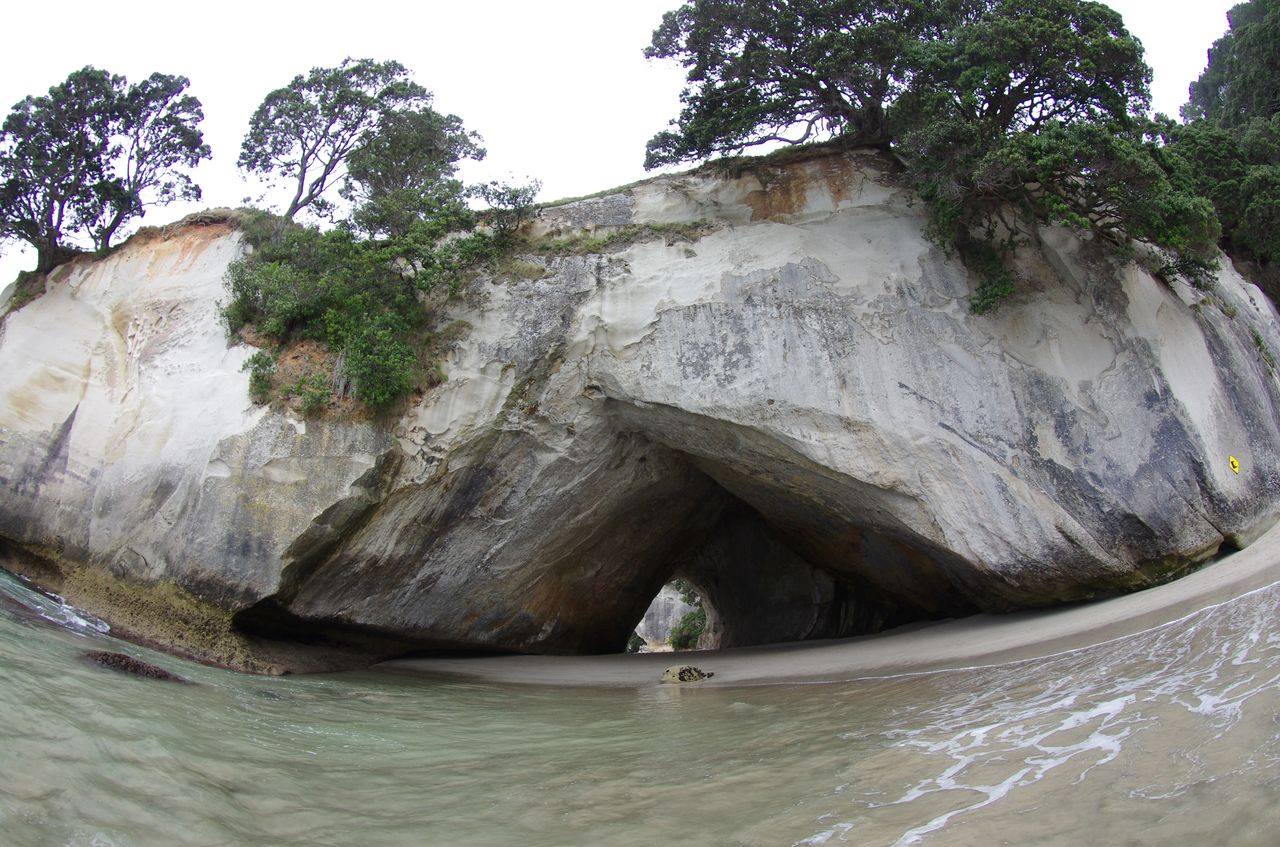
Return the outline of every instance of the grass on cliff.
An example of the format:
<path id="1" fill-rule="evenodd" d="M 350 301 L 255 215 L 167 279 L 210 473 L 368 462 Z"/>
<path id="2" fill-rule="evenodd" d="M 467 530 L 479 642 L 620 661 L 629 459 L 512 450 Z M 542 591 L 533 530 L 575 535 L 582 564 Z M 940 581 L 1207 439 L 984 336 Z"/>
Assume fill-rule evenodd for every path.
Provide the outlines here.
<path id="1" fill-rule="evenodd" d="M 0 318 L 5 318 L 9 315 L 18 311 L 45 293 L 47 276 L 43 274 L 29 271 L 21 271 L 17 276 L 14 283 L 14 289 Z"/>
<path id="2" fill-rule="evenodd" d="M 639 242 L 662 239 L 669 245 L 682 242 L 693 242 L 713 231 L 716 227 L 713 223 L 704 220 L 686 223 L 636 224 L 622 226 L 598 232 L 580 232 L 561 237 L 553 235 L 525 245 L 530 249 L 546 255 L 584 255 L 619 251 Z"/>

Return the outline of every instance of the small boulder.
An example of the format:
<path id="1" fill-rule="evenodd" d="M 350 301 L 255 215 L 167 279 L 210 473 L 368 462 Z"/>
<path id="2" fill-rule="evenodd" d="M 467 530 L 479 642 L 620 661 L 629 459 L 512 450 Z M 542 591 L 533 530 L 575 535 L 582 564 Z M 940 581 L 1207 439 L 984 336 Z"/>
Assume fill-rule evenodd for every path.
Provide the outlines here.
<path id="1" fill-rule="evenodd" d="M 699 668 L 689 665 L 669 666 L 664 672 L 661 679 L 661 683 L 684 683 L 697 682 L 713 677 L 714 672 L 705 672 Z"/>
<path id="2" fill-rule="evenodd" d="M 87 651 L 84 655 L 85 659 L 92 664 L 112 670 L 144 678 L 183 683 L 187 682 L 184 678 L 158 667 L 121 653 L 102 651 Z"/>

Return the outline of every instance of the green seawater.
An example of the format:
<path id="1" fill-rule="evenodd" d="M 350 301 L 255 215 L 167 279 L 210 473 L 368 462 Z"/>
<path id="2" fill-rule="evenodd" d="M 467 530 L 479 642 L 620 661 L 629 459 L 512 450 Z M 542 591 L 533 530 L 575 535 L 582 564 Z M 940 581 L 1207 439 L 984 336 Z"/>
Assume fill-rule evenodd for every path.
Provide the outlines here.
<path id="1" fill-rule="evenodd" d="M 0 573 L 0 845 L 360 845 L 892 845 L 1277 845 L 1280 837 L 1280 586 L 1263 589 L 1152 631 L 1056 657 L 1001 666 L 832 684 L 621 690 L 509 688 L 381 671 L 313 677 L 255 678 L 185 662 L 112 639 L 96 622 Z M 89 648 L 125 651 L 191 679 L 190 686 L 137 679 L 89 666 L 80 655 Z"/>

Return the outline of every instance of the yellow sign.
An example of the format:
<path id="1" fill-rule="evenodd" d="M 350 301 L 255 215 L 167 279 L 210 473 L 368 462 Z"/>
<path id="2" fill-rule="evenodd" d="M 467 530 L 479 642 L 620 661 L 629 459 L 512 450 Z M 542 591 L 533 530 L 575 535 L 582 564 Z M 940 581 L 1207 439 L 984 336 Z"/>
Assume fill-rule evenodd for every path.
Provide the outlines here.
<path id="1" fill-rule="evenodd" d="M 1241 466 L 1239 460 L 1234 456 L 1229 456 L 1229 464 L 1233 472 L 1237 475 L 1240 473 Z"/>

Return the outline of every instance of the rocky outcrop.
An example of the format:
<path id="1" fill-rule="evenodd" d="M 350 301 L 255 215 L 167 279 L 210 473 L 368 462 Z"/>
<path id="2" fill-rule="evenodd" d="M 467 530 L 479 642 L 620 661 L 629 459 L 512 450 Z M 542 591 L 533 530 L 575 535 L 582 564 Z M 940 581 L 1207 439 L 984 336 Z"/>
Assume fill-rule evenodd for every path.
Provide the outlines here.
<path id="1" fill-rule="evenodd" d="M 1244 545 L 1274 520 L 1280 500 L 1280 384 L 1273 369 L 1280 333 L 1272 306 L 1227 264 L 1210 293 L 1163 281 L 1062 230 L 1047 229 L 1018 255 L 1019 294 L 990 317 L 968 311 L 973 279 L 924 236 L 922 212 L 883 156 L 846 154 L 664 176 L 617 193 L 546 210 L 528 236 L 549 246 L 522 258 L 520 274 L 478 281 L 450 306 L 449 318 L 472 326 L 443 364 L 448 378 L 392 422 L 306 420 L 251 405 L 241 364 L 252 350 L 228 342 L 215 313 L 226 263 L 243 249 L 230 226 L 210 223 L 135 240 L 105 261 L 78 260 L 56 272 L 45 295 L 8 318 L 0 333 L 0 537 L 59 568 L 82 567 L 128 582 L 170 584 L 226 611 L 233 629 L 251 636 L 313 637 L 317 631 L 365 631 L 414 649 L 590 652 L 620 649 L 658 589 L 679 572 L 703 589 L 722 644 L 850 635 L 916 619 L 1053 604 L 1142 587 L 1172 577 L 1227 545 Z"/>
<path id="2" fill-rule="evenodd" d="M 665 669 L 659 681 L 665 684 L 675 684 L 699 682 L 712 677 L 714 673 L 702 671 L 699 667 L 688 665 L 672 666 Z"/>

